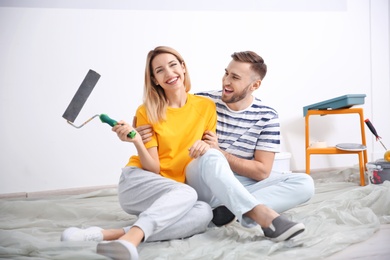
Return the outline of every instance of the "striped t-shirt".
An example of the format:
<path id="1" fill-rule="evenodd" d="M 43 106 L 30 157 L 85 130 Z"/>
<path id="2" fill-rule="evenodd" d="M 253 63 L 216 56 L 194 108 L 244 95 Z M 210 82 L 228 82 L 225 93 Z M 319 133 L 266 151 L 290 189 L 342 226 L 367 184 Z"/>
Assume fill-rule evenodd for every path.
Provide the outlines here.
<path id="1" fill-rule="evenodd" d="M 209 97 L 216 103 L 217 115 L 217 135 L 220 148 L 231 154 L 241 158 L 250 160 L 254 158 L 254 154 L 255 150 L 260 150 L 274 152 L 279 152 L 280 148 L 280 126 L 278 114 L 274 109 L 268 106 L 264 105 L 260 99 L 254 98 L 252 105 L 244 110 L 238 111 L 234 111 L 228 108 L 226 104 L 221 99 L 222 91 L 209 91 L 197 93 L 195 94 Z"/>

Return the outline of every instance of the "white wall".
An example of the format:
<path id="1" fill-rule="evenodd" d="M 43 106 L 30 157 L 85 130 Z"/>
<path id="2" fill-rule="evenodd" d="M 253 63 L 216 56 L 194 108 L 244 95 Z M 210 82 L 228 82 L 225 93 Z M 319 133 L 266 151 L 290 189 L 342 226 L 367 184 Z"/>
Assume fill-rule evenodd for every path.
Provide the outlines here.
<path id="1" fill-rule="evenodd" d="M 262 55 L 269 67 L 269 72 L 256 95 L 279 110 L 282 126 L 283 150 L 293 153 L 291 164 L 293 170 L 304 170 L 304 121 L 302 107 L 314 103 L 346 94 L 367 94 L 364 106 L 366 117 L 370 118 L 390 150 L 390 131 L 389 20 L 390 6 L 387 0 L 313 1 L 309 0 L 241 1 L 239 7 L 234 0 L 222 2 L 195 1 L 185 5 L 178 1 L 165 1 L 165 6 L 156 0 L 154 6 L 133 1 L 74 1 L 0 1 L 0 193 L 25 192 L 116 184 L 121 170 L 135 150 L 132 145 L 119 142 L 108 126 L 95 120 L 78 130 L 67 124 L 62 115 L 88 70 L 93 68 L 102 76 L 75 123 L 80 124 L 93 115 L 99 113 L 106 113 L 116 119 L 124 119 L 130 121 L 142 99 L 144 65 L 147 52 L 158 45 L 168 45 L 177 49 L 185 57 L 193 83 L 193 92 L 221 88 L 221 77 L 233 51 L 253 50 Z M 358 118 L 342 117 L 323 117 L 314 121 L 312 140 L 326 140 L 330 146 L 343 142 L 359 142 Z M 357 164 L 356 156 L 345 155 L 335 156 L 312 156 L 312 168 L 349 167 Z M 366 128 L 370 161 L 381 157 L 385 151 Z"/>

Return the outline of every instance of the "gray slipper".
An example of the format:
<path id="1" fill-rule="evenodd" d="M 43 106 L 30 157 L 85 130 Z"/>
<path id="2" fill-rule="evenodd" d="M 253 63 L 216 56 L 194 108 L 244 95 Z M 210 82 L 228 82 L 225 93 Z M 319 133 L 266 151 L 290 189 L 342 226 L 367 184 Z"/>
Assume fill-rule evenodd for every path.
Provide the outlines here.
<path id="1" fill-rule="evenodd" d="M 303 232 L 305 228 L 304 224 L 300 223 L 297 223 L 293 222 L 286 218 L 282 216 L 279 216 L 273 220 L 271 225 L 267 228 L 262 228 L 263 231 L 265 236 L 266 237 L 278 242 L 288 240 Z"/>

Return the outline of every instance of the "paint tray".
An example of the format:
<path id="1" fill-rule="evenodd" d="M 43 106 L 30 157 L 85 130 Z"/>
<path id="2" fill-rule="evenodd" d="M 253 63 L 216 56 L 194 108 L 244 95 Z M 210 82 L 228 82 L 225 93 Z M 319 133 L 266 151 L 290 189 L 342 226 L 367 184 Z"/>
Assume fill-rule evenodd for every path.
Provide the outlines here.
<path id="1" fill-rule="evenodd" d="M 303 114 L 305 117 L 309 109 L 310 110 L 333 110 L 338 109 L 347 108 L 351 107 L 355 105 L 359 105 L 364 104 L 364 98 L 367 96 L 364 94 L 348 94 L 346 95 L 345 95 L 327 100 L 313 104 L 303 107 Z"/>

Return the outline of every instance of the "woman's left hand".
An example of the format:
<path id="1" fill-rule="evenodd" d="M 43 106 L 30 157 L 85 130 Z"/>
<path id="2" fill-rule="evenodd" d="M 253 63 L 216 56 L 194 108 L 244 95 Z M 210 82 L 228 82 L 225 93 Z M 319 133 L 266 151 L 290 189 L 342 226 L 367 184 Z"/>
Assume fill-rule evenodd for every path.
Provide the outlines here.
<path id="1" fill-rule="evenodd" d="M 190 157 L 195 159 L 201 156 L 207 152 L 210 148 L 210 145 L 205 142 L 201 140 L 197 140 L 189 149 L 189 155 Z"/>

